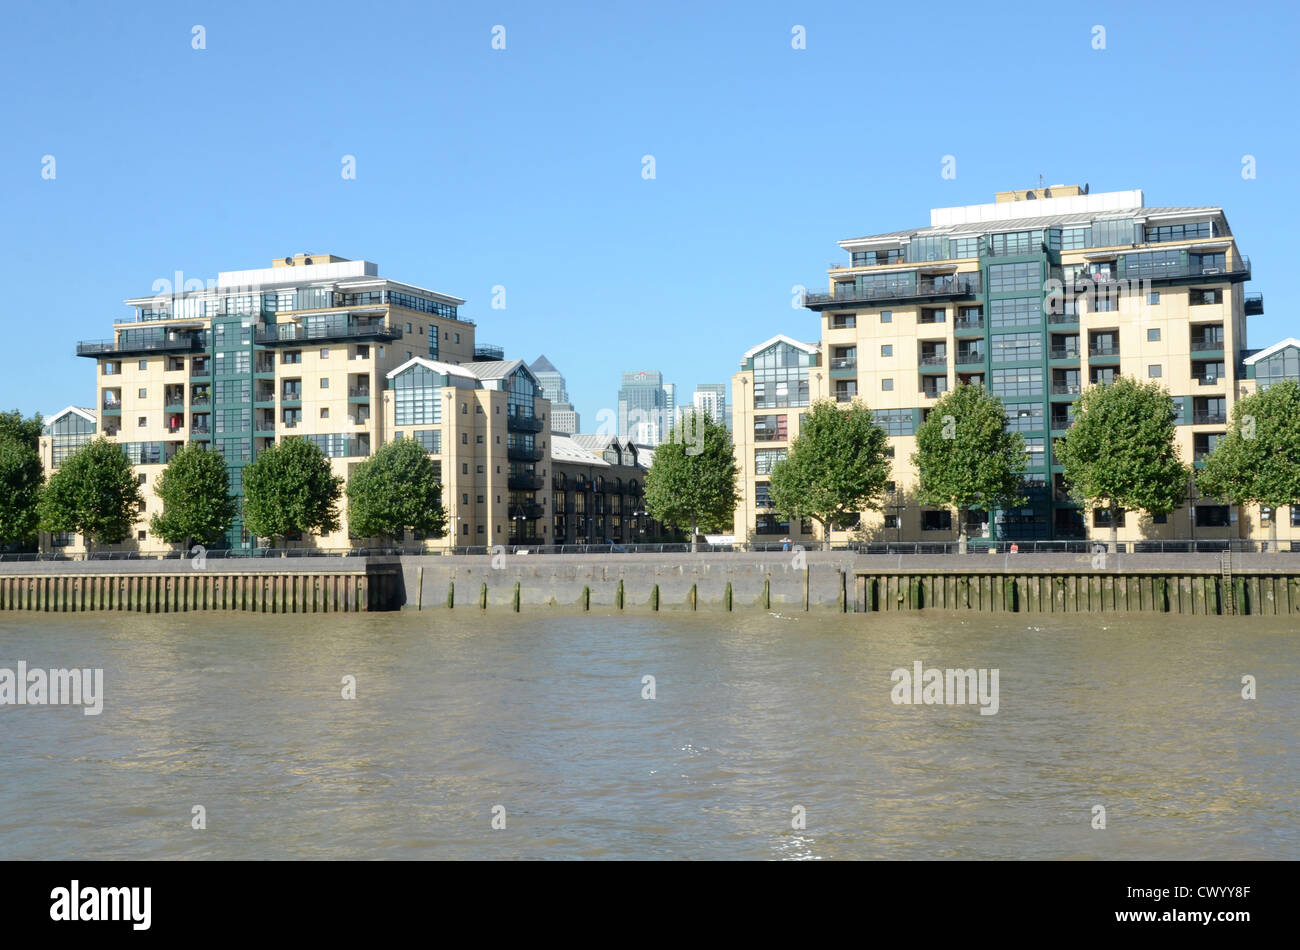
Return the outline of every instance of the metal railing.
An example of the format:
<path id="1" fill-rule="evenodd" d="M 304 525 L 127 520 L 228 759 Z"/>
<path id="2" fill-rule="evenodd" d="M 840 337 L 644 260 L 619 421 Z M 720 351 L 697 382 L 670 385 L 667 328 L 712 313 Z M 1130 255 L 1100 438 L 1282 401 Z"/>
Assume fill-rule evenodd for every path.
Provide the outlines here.
<path id="1" fill-rule="evenodd" d="M 861 288 L 846 284 L 841 286 L 852 286 L 853 290 L 840 290 L 824 293 L 804 292 L 804 307 L 827 307 L 856 302 L 890 299 L 903 299 L 933 296 L 972 296 L 981 293 L 982 283 L 979 273 L 971 273 L 936 279 L 918 279 L 914 282 L 909 281 Z"/>
<path id="2" fill-rule="evenodd" d="M 1227 420 L 1226 412 L 1194 412 L 1192 421 L 1194 425 L 1213 424 L 1225 424 Z"/>
<path id="3" fill-rule="evenodd" d="M 414 556 L 488 556 L 498 553 L 497 546 L 477 545 L 428 550 L 421 546 L 397 545 L 384 547 L 207 549 L 205 558 L 226 560 L 278 558 Z M 1269 553 L 1270 541 L 1248 539 L 1172 539 L 1117 542 L 1118 554 L 1217 554 L 1229 551 L 1242 554 Z M 1106 552 L 1109 543 L 1102 538 L 1063 540 L 989 540 L 973 538 L 968 545 L 968 557 L 988 557 L 990 551 L 1005 555 L 1044 554 L 1087 555 Z M 689 542 L 557 544 L 540 542 L 502 545 L 506 554 L 540 554 L 593 555 L 619 554 L 690 554 Z M 0 563 L 51 561 L 105 560 L 156 561 L 188 559 L 185 552 L 94 551 L 88 555 L 57 552 L 0 553 Z M 856 542 L 833 544 L 829 550 L 864 555 L 958 555 L 958 542 L 894 542 Z M 811 553 L 822 549 L 819 541 L 788 543 L 776 540 L 697 545 L 698 553 L 791 553 L 796 546 Z M 1300 540 L 1278 540 L 1277 552 L 1300 554 Z"/>
<path id="4" fill-rule="evenodd" d="M 1050 358 L 1055 359 L 1080 359 L 1081 351 L 1079 347 L 1073 347 L 1065 346 L 1063 347 L 1052 347 L 1050 351 Z"/>
<path id="5" fill-rule="evenodd" d="M 1089 346 L 1088 353 L 1090 357 L 1101 356 L 1107 356 L 1120 357 L 1120 349 L 1118 345 L 1112 344 L 1096 344 Z"/>
<path id="6" fill-rule="evenodd" d="M 829 368 L 833 370 L 856 369 L 857 365 L 857 361 L 856 357 L 835 357 L 830 360 Z"/>
<path id="7" fill-rule="evenodd" d="M 1066 394 L 1080 394 L 1082 389 L 1082 384 L 1078 383 L 1053 383 L 1051 386 L 1051 393 L 1055 395 Z"/>
<path id="8" fill-rule="evenodd" d="M 343 325 L 313 325 L 306 327 L 293 323 L 277 324 L 256 328 L 253 339 L 257 344 L 268 345 L 309 342 L 345 341 L 355 339 L 371 339 L 390 342 L 402 338 L 403 334 L 399 327 L 388 325 L 380 321 L 364 321 Z"/>
<path id="9" fill-rule="evenodd" d="M 525 416 L 512 413 L 507 416 L 507 427 L 509 431 L 538 433 L 542 431 L 544 427 L 542 420 L 535 416 Z"/>
<path id="10" fill-rule="evenodd" d="M 95 357 L 109 355 L 125 355 L 138 353 L 195 351 L 202 348 L 200 341 L 194 338 L 182 337 L 170 339 L 146 340 L 130 342 L 124 341 L 119 343 L 113 340 L 79 341 L 76 348 L 76 356 Z"/>

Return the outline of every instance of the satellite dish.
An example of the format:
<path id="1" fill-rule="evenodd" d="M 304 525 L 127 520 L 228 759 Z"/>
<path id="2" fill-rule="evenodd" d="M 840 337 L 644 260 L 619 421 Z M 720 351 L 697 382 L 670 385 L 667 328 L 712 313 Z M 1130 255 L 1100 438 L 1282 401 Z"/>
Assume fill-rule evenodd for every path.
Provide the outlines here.
<path id="1" fill-rule="evenodd" d="M 1036 196 L 1033 190 L 1028 190 L 1026 193 L 1026 200 L 1035 200 Z"/>
<path id="2" fill-rule="evenodd" d="M 286 266 L 293 266 L 293 260 L 291 256 L 287 256 L 282 260 Z"/>
<path id="3" fill-rule="evenodd" d="M 312 263 L 312 258 L 308 257 L 304 257 L 304 264 L 307 265 L 311 265 Z"/>

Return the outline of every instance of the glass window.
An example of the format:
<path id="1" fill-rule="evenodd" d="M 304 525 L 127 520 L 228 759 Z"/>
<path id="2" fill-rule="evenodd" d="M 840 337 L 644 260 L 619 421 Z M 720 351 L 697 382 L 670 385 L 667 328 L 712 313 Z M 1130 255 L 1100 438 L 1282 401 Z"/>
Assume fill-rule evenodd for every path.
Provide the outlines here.
<path id="1" fill-rule="evenodd" d="M 1194 240 L 1213 237 L 1212 224 L 1207 221 L 1155 226 L 1147 225 L 1145 233 L 1147 243 L 1156 243 L 1177 241 Z"/>
<path id="2" fill-rule="evenodd" d="M 990 325 L 992 329 L 1022 326 L 1040 326 L 1043 320 L 1042 301 L 1037 297 L 994 299 L 990 303 Z"/>
<path id="3" fill-rule="evenodd" d="M 989 266 L 989 292 L 1000 293 L 1033 290 L 1042 291 L 1041 264 L 1037 261 L 1018 263 L 996 264 Z"/>
<path id="4" fill-rule="evenodd" d="M 881 345 L 881 357 L 892 357 L 893 353 L 893 345 Z"/>
<path id="5" fill-rule="evenodd" d="M 1094 219 L 1091 229 L 1091 247 L 1109 247 L 1121 245 L 1132 245 L 1134 241 L 1134 223 L 1132 218 Z"/>
<path id="6" fill-rule="evenodd" d="M 990 339 L 990 343 L 993 363 L 1024 362 L 1042 360 L 1042 335 L 1037 333 L 1014 333 L 1012 334 L 995 334 Z"/>
<path id="7" fill-rule="evenodd" d="M 439 396 L 444 381 L 442 375 L 417 364 L 393 379 L 395 414 L 395 424 L 399 426 L 440 424 L 441 420 L 441 403 Z"/>
<path id="8" fill-rule="evenodd" d="M 1043 372 L 1041 367 L 1026 367 L 1028 368 L 992 370 L 990 391 L 996 396 L 1043 396 Z"/>
<path id="9" fill-rule="evenodd" d="M 888 435 L 912 435 L 915 431 L 915 416 L 913 410 L 909 409 L 899 410 L 877 410 L 873 412 L 875 422 L 883 428 Z"/>
<path id="10" fill-rule="evenodd" d="M 1006 431 L 1017 431 L 1022 432 L 1043 430 L 1043 407 L 1041 403 L 1012 403 L 1004 405 L 1005 422 Z"/>
<path id="11" fill-rule="evenodd" d="M 884 378 L 881 382 L 881 387 L 883 391 L 893 391 L 893 378 Z"/>
<path id="12" fill-rule="evenodd" d="M 1159 341 L 1161 338 L 1161 332 L 1159 328 L 1150 328 L 1147 332 L 1147 340 L 1150 342 Z"/>
<path id="13" fill-rule="evenodd" d="M 755 472 L 759 475 L 766 475 L 770 474 L 773 466 L 778 462 L 785 459 L 787 455 L 787 449 L 782 448 L 778 449 L 761 449 L 755 450 Z"/>

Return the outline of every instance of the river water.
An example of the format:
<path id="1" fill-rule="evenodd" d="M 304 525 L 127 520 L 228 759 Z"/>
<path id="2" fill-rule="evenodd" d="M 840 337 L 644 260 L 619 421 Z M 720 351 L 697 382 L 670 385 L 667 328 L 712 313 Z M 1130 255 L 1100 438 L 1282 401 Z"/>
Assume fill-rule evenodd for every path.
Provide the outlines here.
<path id="1" fill-rule="evenodd" d="M 103 667 L 105 699 L 99 717 L 68 706 L 0 706 L 0 859 L 85 858 L 728 858 L 773 859 L 922 858 L 1300 858 L 1300 639 L 1294 619 L 1264 618 L 1038 617 L 935 613 L 875 615 L 673 614 L 640 617 L 544 612 L 532 616 L 438 611 L 348 616 L 0 614 L 0 668 Z M 982 716 L 977 705 L 895 705 L 891 670 L 928 667 L 998 669 L 998 711 Z M 1257 677 L 1258 699 L 1242 699 L 1242 676 Z M 356 677 L 356 698 L 342 698 L 344 676 Z M 205 808 L 206 829 L 191 827 L 195 805 Z M 1096 805 L 1105 807 L 1106 828 L 1093 828 Z"/>

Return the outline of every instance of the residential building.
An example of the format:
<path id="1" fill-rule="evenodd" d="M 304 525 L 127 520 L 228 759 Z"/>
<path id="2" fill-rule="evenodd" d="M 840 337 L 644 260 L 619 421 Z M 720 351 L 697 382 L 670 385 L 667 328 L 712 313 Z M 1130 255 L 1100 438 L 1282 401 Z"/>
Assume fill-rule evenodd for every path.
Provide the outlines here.
<path id="1" fill-rule="evenodd" d="M 549 521 L 533 494 L 546 482 L 549 407 L 534 376 L 521 361 L 505 361 L 502 348 L 475 342 L 475 324 L 459 314 L 464 299 L 379 276 L 376 264 L 328 255 L 301 254 L 275 261 L 271 268 L 224 272 L 202 289 L 126 300 L 134 316 L 115 322 L 111 339 L 79 342 L 76 353 L 96 361 L 97 391 L 95 413 L 67 409 L 51 422 L 49 466 L 56 467 L 59 443 L 86 435 L 74 430 L 95 423 L 100 434 L 119 442 L 139 473 L 146 502 L 130 538 L 115 548 L 151 553 L 172 547 L 149 534 L 149 518 L 161 508 L 153 487 L 166 462 L 187 442 L 200 443 L 222 453 L 235 497 L 242 497 L 242 469 L 270 446 L 290 436 L 303 436 L 321 447 L 336 474 L 346 478 L 355 465 L 392 437 L 412 435 L 432 444 L 440 438 L 445 502 L 459 534 L 438 544 L 495 543 L 497 537 L 547 535 Z M 395 393 L 413 380 L 422 401 L 455 404 L 437 437 L 426 415 L 396 412 Z M 365 540 L 349 536 L 345 510 L 341 529 L 328 536 L 286 540 L 289 545 L 345 548 Z M 235 549 L 254 547 L 257 542 L 238 519 L 224 542 Z M 528 491 L 507 486 L 512 468 L 543 481 Z"/>
<path id="2" fill-rule="evenodd" d="M 1028 449 L 1024 507 L 994 513 L 992 530 L 985 516 L 973 515 L 972 534 L 1009 539 L 1076 539 L 1109 535 L 1104 513 L 1087 513 L 1066 493 L 1052 443 L 1072 425 L 1073 404 L 1085 387 L 1109 383 L 1117 374 L 1158 381 L 1175 396 L 1180 454 L 1198 467 L 1218 442 L 1249 374 L 1247 339 L 1247 317 L 1263 312 L 1262 296 L 1244 292 L 1252 271 L 1221 208 L 1213 206 L 1146 207 L 1141 190 L 1090 194 L 1086 187 L 1059 186 L 1002 193 L 993 204 L 933 209 L 927 226 L 840 241 L 849 261 L 830 267 L 827 292 L 807 292 L 804 305 L 819 315 L 824 363 L 812 372 L 812 393 L 845 402 L 860 394 L 892 436 L 897 493 L 884 511 L 865 513 L 856 537 L 875 540 L 951 540 L 957 535 L 950 512 L 921 506 L 915 499 L 916 474 L 910 463 L 916 428 L 940 396 L 959 382 L 982 383 L 1005 403 L 1008 427 L 1024 435 Z M 1260 535 L 1258 512 L 1241 512 L 1190 491 L 1188 504 L 1168 516 L 1125 515 L 1120 539 L 1221 538 Z M 756 450 L 747 440 L 741 454 Z"/>
<path id="3" fill-rule="evenodd" d="M 630 544 L 682 540 L 683 535 L 664 526 L 650 516 L 645 506 L 644 489 L 649 453 L 614 435 L 579 434 L 571 437 L 555 435 L 552 440 L 553 538 L 555 544 Z"/>
<path id="4" fill-rule="evenodd" d="M 733 377 L 732 400 L 735 426 L 734 439 L 740 496 L 735 515 L 734 536 L 741 542 L 774 542 L 787 537 L 807 545 L 815 539 L 814 525 L 806 521 L 792 523 L 770 503 L 770 478 L 773 465 L 787 457 L 790 444 L 799 434 L 801 420 L 813 398 L 813 374 L 825 374 L 819 344 L 800 342 L 784 335 L 778 335 L 751 348 L 743 355 L 738 373 Z"/>
<path id="5" fill-rule="evenodd" d="M 730 430 L 728 407 L 725 393 L 726 389 L 725 383 L 706 383 L 697 385 L 693 395 L 693 406 L 696 411 L 702 412 L 719 425 L 726 425 Z"/>

